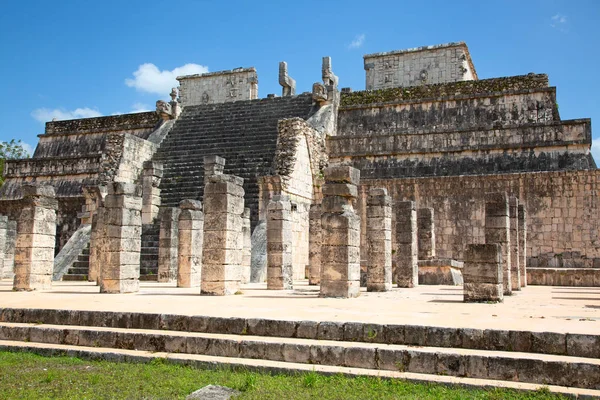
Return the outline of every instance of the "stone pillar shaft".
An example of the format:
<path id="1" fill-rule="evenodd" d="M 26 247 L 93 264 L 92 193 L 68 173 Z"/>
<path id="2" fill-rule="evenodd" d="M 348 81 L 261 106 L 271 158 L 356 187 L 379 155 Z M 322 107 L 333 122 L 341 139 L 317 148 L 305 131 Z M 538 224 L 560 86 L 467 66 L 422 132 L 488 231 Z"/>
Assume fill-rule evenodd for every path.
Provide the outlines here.
<path id="1" fill-rule="evenodd" d="M 243 247 L 242 262 L 241 283 L 245 284 L 250 282 L 251 270 L 251 250 L 252 252 L 251 235 L 252 233 L 251 229 L 250 208 L 244 208 L 244 211 L 242 215 L 242 225 Z"/>
<path id="2" fill-rule="evenodd" d="M 218 174 L 206 177 L 207 181 L 204 191 L 204 207 L 205 213 L 203 261 L 201 290 L 203 294 L 220 295 L 232 295 L 240 290 L 243 239 L 242 234 L 242 220 L 241 215 L 244 209 L 244 198 L 243 179 L 237 176 Z"/>
<path id="3" fill-rule="evenodd" d="M 527 213 L 526 209 L 524 205 L 518 205 L 518 218 L 519 240 L 519 269 L 521 277 L 521 286 L 526 288 L 527 284 L 527 274 L 526 270 L 527 258 Z"/>
<path id="4" fill-rule="evenodd" d="M 510 229 L 509 206 L 508 198 L 506 193 L 486 193 L 485 214 L 485 243 L 490 244 L 497 243 L 501 245 L 503 278 L 502 282 L 504 286 L 504 295 L 509 295 L 512 293 L 511 272 Z"/>
<path id="5" fill-rule="evenodd" d="M 158 260 L 158 282 L 172 282 L 176 280 L 177 275 L 178 253 L 178 227 L 179 215 L 181 210 L 177 207 L 162 207 L 160 214 L 159 251 Z"/>
<path id="6" fill-rule="evenodd" d="M 516 197 L 510 197 L 509 202 L 510 235 L 510 245 L 511 257 L 510 261 L 511 267 L 511 287 L 512 291 L 517 291 L 521 290 L 520 258 L 519 249 L 519 243 L 518 212 L 519 202 Z"/>
<path id="7" fill-rule="evenodd" d="M 143 166 L 142 187 L 143 196 L 142 204 L 142 224 L 152 224 L 159 213 L 159 209 L 161 202 L 159 185 L 163 175 L 163 163 L 151 161 L 146 161 Z"/>
<path id="8" fill-rule="evenodd" d="M 102 221 L 103 229 L 103 242 L 99 256 L 100 268 L 100 293 L 129 293 L 139 291 L 141 236 L 141 223 L 142 195 L 140 186 L 128 183 L 114 182 L 108 185 L 108 193 L 105 199 Z"/>
<path id="9" fill-rule="evenodd" d="M 13 290 L 49 290 L 52 286 L 52 278 L 54 262 L 54 254 L 56 239 L 56 212 L 58 205 L 53 187 L 47 186 L 24 185 L 22 188 L 23 198 L 21 202 L 23 206 L 17 224 L 17 233 L 15 247 L 14 270 L 15 272 Z"/>
<path id="10" fill-rule="evenodd" d="M 14 279 L 14 263 L 15 249 L 17 233 L 17 220 L 8 219 L 7 226 L 4 261 L 4 274 L 3 278 Z"/>
<path id="11" fill-rule="evenodd" d="M 418 243 L 418 260 L 430 260 L 436 258 L 435 233 L 434 212 L 433 208 L 419 208 L 417 211 Z"/>
<path id="12" fill-rule="evenodd" d="M 360 219 L 353 207 L 353 203 L 357 197 L 357 186 L 360 181 L 360 170 L 347 166 L 341 167 L 328 167 L 325 171 L 325 178 L 326 182 L 323 188 L 322 215 L 321 219 L 322 227 L 321 268 L 320 292 L 321 297 L 357 297 L 360 289 Z"/>
<path id="13" fill-rule="evenodd" d="M 309 212 L 309 268 L 308 275 L 309 285 L 320 285 L 321 265 L 321 252 L 322 238 L 321 219 L 322 209 L 321 204 L 311 204 Z"/>
<path id="14" fill-rule="evenodd" d="M 392 214 L 391 203 L 391 197 L 387 195 L 387 190 L 383 188 L 374 188 L 369 191 L 369 195 L 367 201 L 367 219 L 366 223 L 367 253 L 367 291 L 374 292 L 389 291 L 392 287 L 392 263 L 391 228 L 392 224 L 391 219 Z"/>
<path id="15" fill-rule="evenodd" d="M 291 204 L 288 196 L 276 195 L 270 200 L 267 209 L 267 289 L 278 290 L 286 290 L 293 289 L 292 240 Z"/>
<path id="16" fill-rule="evenodd" d="M 401 201 L 396 204 L 396 240 L 397 244 L 396 259 L 396 281 L 399 287 L 409 288 L 418 286 L 418 248 L 417 225 L 417 215 L 415 203 L 412 201 Z"/>
<path id="17" fill-rule="evenodd" d="M 182 200 L 180 204 L 181 213 L 179 214 L 178 229 L 178 257 L 177 280 L 177 286 L 187 288 L 201 286 L 204 217 L 201 201 L 196 200 Z"/>
<path id="18" fill-rule="evenodd" d="M 90 249 L 88 275 L 88 281 L 98 283 L 100 271 L 99 254 L 104 238 L 104 232 L 103 221 L 105 208 L 102 206 L 96 210 L 96 212 L 92 217 L 92 226 L 90 236 Z"/>
<path id="19" fill-rule="evenodd" d="M 501 245 L 497 243 L 492 244 L 468 244 L 465 254 L 463 273 L 464 285 L 464 302 L 503 302 L 503 278 L 502 255 Z"/>
<path id="20" fill-rule="evenodd" d="M 5 271 L 4 265 L 6 246 L 7 233 L 8 217 L 0 214 L 0 279 L 1 279 L 8 275 L 7 267 Z"/>

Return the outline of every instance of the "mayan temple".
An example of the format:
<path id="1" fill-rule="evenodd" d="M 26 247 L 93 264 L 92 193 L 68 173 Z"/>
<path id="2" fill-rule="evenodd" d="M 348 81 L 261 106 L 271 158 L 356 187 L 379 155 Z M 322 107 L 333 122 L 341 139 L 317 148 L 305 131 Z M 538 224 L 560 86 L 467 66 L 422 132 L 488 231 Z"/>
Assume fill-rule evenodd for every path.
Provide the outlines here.
<path id="1" fill-rule="evenodd" d="M 380 291 L 395 285 L 409 288 L 425 282 L 464 284 L 472 299 L 497 300 L 527 285 L 600 286 L 600 214 L 598 210 L 600 175 L 590 151 L 592 137 L 590 119 L 560 120 L 555 89 L 543 73 L 480 80 L 465 42 L 364 55 L 365 91 L 342 87 L 330 58 L 324 56 L 313 86 L 299 91 L 285 61 L 278 66 L 282 94 L 259 97 L 257 72 L 253 67 L 178 77 L 179 86 L 170 93 L 171 101 L 157 101 L 156 111 L 46 123 L 32 158 L 6 161 L 4 185 L 0 189 L 0 237 L 4 254 L 1 277 L 15 277 L 16 290 L 41 290 L 60 280 L 87 280 L 98 283 L 103 293 L 137 292 L 140 280 L 175 282 L 206 294 L 233 295 L 248 281 L 267 282 L 272 289 L 292 289 L 294 280 L 310 278 L 311 284 L 321 284 L 321 296 L 355 297 L 361 285 Z"/>

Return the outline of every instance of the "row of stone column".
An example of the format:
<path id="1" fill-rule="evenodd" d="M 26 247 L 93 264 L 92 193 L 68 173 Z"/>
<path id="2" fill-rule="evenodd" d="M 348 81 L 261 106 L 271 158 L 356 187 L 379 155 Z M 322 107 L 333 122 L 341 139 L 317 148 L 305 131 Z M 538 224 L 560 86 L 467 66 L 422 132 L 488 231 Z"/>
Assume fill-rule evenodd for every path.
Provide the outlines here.
<path id="1" fill-rule="evenodd" d="M 465 252 L 463 276 L 464 282 L 464 302 L 479 302 L 486 301 L 495 302 L 502 301 L 505 295 L 509 295 L 527 285 L 526 264 L 526 248 L 527 214 L 524 205 L 519 204 L 518 198 L 509 196 L 505 193 L 487 193 L 486 197 L 485 210 L 485 244 L 469 244 Z"/>

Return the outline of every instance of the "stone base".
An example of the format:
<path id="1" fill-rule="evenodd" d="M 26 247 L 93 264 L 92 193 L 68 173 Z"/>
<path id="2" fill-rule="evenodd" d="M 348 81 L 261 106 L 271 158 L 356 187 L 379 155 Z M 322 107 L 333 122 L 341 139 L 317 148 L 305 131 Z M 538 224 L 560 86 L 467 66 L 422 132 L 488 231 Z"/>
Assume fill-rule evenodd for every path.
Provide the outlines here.
<path id="1" fill-rule="evenodd" d="M 19 277 L 17 274 L 13 278 L 13 291 L 23 291 L 46 290 L 52 290 L 52 275 L 31 275 L 23 277 Z"/>
<path id="2" fill-rule="evenodd" d="M 503 302 L 503 284 L 474 283 L 464 283 L 464 302 Z"/>
<path id="3" fill-rule="evenodd" d="M 100 293 L 117 294 L 130 293 L 134 293 L 139 292 L 139 279 L 104 279 L 100 281 Z"/>
<path id="4" fill-rule="evenodd" d="M 389 283 L 371 283 L 366 285 L 368 293 L 369 292 L 384 292 L 392 290 L 392 284 L 391 282 Z"/>
<path id="5" fill-rule="evenodd" d="M 527 285 L 561 286 L 600 287 L 600 269 L 594 268 L 531 268 L 527 267 Z"/>
<path id="6" fill-rule="evenodd" d="M 463 279 L 462 274 L 463 262 L 462 262 L 451 259 L 435 259 L 431 260 L 418 260 L 419 274 L 419 284 L 428 285 L 463 285 Z"/>
<path id="7" fill-rule="evenodd" d="M 320 297 L 352 298 L 359 296 L 360 286 L 359 281 L 326 281 L 322 280 L 320 288 Z"/>
<path id="8" fill-rule="evenodd" d="M 240 292 L 240 281 L 213 281 L 211 282 L 203 281 L 201 285 L 201 294 L 206 295 L 214 295 L 218 296 L 233 295 Z"/>

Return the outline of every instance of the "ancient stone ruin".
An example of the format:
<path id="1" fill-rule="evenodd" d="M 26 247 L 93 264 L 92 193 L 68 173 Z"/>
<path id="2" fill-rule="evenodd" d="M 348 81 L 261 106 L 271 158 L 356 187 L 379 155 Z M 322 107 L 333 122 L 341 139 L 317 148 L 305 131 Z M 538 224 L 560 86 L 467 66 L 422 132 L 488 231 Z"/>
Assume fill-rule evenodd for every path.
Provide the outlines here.
<path id="1" fill-rule="evenodd" d="M 600 285 L 599 211 L 600 175 L 591 154 L 591 120 L 561 120 L 556 100 L 556 90 L 543 73 L 480 80 L 465 43 L 450 44 L 365 55 L 366 90 L 339 89 L 330 57 L 323 57 L 321 75 L 310 92 L 299 93 L 285 61 L 279 64 L 280 95 L 258 96 L 258 72 L 252 67 L 181 77 L 168 102 L 158 101 L 157 111 L 47 123 L 32 158 L 6 161 L 4 185 L 0 189 L 0 274 L 12 278 L 16 290 L 43 290 L 51 287 L 51 280 L 88 280 L 98 284 L 102 293 L 137 292 L 141 279 L 198 288 L 198 294 L 235 295 L 246 282 L 265 283 L 272 290 L 292 290 L 295 280 L 308 279 L 310 285 L 320 285 L 321 296 L 356 297 L 362 284 L 370 291 L 407 290 L 420 284 L 464 284 L 465 301 L 498 301 L 528 285 Z"/>

